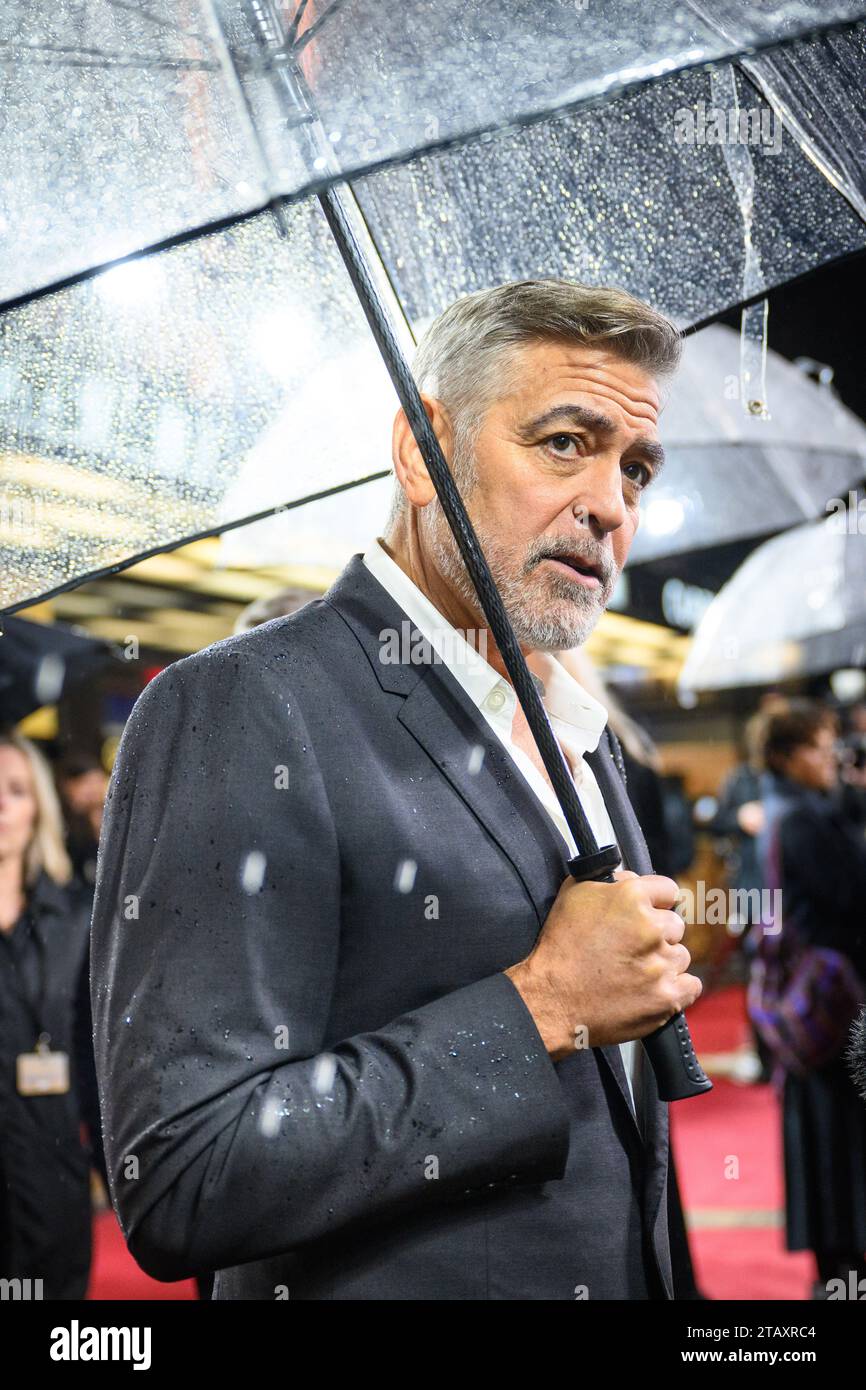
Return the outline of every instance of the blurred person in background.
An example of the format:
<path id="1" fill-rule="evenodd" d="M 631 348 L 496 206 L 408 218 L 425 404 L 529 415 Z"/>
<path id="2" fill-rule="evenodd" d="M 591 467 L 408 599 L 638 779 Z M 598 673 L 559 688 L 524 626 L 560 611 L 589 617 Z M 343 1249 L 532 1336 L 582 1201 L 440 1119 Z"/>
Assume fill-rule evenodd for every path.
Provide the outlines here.
<path id="1" fill-rule="evenodd" d="M 724 839 L 723 855 L 728 887 L 748 891 L 763 888 L 763 878 L 758 855 L 758 838 L 765 827 L 765 816 L 761 798 L 761 768 L 758 742 L 763 725 L 763 714 L 757 713 L 746 722 L 744 733 L 745 757 L 728 775 L 721 787 L 716 812 L 706 827 L 711 833 Z M 757 924 L 750 919 L 740 923 L 742 930 Z"/>
<path id="2" fill-rule="evenodd" d="M 841 775 L 843 807 L 847 815 L 859 826 L 866 827 L 866 704 L 859 702 L 845 712 L 845 732 L 841 742 Z"/>
<path id="3" fill-rule="evenodd" d="M 85 751 L 76 751 L 65 754 L 56 768 L 55 779 L 66 821 L 67 849 L 75 876 L 92 894 L 96 876 L 96 859 L 104 806 L 108 788 L 108 776 L 98 756 Z"/>
<path id="4" fill-rule="evenodd" d="M 320 596 L 320 591 L 311 591 L 292 586 L 286 586 L 273 594 L 255 600 L 244 607 L 238 615 L 233 628 L 233 633 L 238 633 L 248 631 L 275 618 L 287 616 L 297 611 L 313 599 Z"/>
<path id="5" fill-rule="evenodd" d="M 84 1115 L 83 1092 L 96 1096 L 87 970 L 90 899 L 74 883 L 71 862 L 64 846 L 61 813 L 49 766 L 34 745 L 13 731 L 0 734 L 0 1012 L 4 1021 L 0 1037 L 0 1278 L 41 1280 L 44 1299 L 78 1300 L 86 1296 L 91 1256 L 90 1146 L 82 1133 L 83 1124 L 98 1138 L 98 1115 Z"/>
<path id="6" fill-rule="evenodd" d="M 864 1002 L 866 971 L 866 845 L 840 801 L 835 718 L 829 708 L 800 699 L 766 711 L 759 738 L 765 826 L 757 842 L 765 886 L 781 892 L 781 912 L 762 930 L 750 991 L 750 1011 L 776 1058 L 774 1079 L 782 1094 L 787 1249 L 814 1251 L 819 1276 L 813 1296 L 826 1298 L 828 1280 L 866 1277 L 866 1113 L 845 1060 L 851 1025 Z"/>
<path id="7" fill-rule="evenodd" d="M 765 828 L 766 820 L 762 799 L 762 770 L 760 741 L 767 713 L 772 708 L 782 708 L 785 702 L 780 696 L 769 696 L 762 700 L 760 708 L 746 721 L 743 731 L 743 756 L 722 784 L 714 814 L 703 827 L 718 839 L 717 850 L 724 863 L 727 890 L 737 893 L 738 915 L 728 923 L 728 931 L 739 937 L 748 970 L 755 953 L 761 928 L 760 911 L 756 908 L 764 882 L 758 847 L 759 838 Z M 738 1057 L 732 1076 L 742 1084 L 770 1082 L 772 1057 L 761 1036 L 752 1029 L 752 1048 Z"/>

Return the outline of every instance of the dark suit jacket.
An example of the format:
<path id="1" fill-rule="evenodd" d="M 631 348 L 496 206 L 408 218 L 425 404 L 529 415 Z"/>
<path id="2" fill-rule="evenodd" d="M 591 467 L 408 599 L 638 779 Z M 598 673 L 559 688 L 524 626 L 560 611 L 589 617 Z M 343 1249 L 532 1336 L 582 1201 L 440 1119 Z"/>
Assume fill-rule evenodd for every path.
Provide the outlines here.
<path id="1" fill-rule="evenodd" d="M 632 1117 L 619 1047 L 585 1050 L 553 1065 L 526 1006 L 503 970 L 530 952 L 566 873 L 568 849 L 511 760 L 444 664 L 387 664 L 380 634 L 408 620 L 356 554 L 324 599 L 174 663 L 146 686 L 126 726 L 111 783 L 101 843 L 92 932 L 92 999 L 110 1188 L 131 1252 L 150 1275 L 168 1280 L 216 1269 L 216 1299 L 622 1299 L 673 1296 L 667 1223 L 668 1128 L 649 1065 L 643 1070 L 644 1137 Z M 605 737 L 592 761 L 628 866 L 649 871 L 645 847 Z"/>

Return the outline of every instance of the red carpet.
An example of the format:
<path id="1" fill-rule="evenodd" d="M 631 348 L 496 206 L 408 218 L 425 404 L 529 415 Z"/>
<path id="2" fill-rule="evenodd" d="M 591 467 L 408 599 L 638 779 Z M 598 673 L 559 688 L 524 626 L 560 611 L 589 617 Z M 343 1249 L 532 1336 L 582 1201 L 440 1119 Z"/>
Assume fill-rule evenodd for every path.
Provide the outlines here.
<path id="1" fill-rule="evenodd" d="M 682 1197 L 698 1281 L 704 1293 L 712 1299 L 808 1299 L 815 1274 L 813 1257 L 807 1252 L 789 1253 L 784 1249 L 784 1190 L 781 1151 L 781 1121 L 775 1093 L 768 1085 L 739 1085 L 725 1078 L 714 1078 L 714 1090 L 705 1096 L 671 1105 L 671 1124 Z M 735 1051 L 748 1037 L 742 988 L 729 988 L 699 1002 L 689 1013 L 690 1028 L 699 1056 Z"/>
<path id="2" fill-rule="evenodd" d="M 111 1210 L 96 1213 L 93 1224 L 93 1256 L 88 1298 L 94 1300 L 130 1300 L 197 1299 L 199 1294 L 193 1280 L 168 1283 L 153 1280 L 141 1270 L 129 1253 L 119 1226 Z"/>

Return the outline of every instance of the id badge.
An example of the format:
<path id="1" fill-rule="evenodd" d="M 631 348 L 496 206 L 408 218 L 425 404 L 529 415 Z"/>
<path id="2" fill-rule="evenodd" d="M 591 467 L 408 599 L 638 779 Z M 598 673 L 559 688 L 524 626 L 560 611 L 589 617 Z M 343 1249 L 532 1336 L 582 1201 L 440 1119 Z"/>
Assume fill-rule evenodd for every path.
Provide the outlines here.
<path id="1" fill-rule="evenodd" d="M 16 1079 L 18 1093 L 25 1096 L 65 1094 L 69 1089 L 69 1055 L 61 1051 L 52 1051 L 46 1042 L 41 1040 L 37 1043 L 35 1052 L 19 1054 L 16 1060 Z"/>

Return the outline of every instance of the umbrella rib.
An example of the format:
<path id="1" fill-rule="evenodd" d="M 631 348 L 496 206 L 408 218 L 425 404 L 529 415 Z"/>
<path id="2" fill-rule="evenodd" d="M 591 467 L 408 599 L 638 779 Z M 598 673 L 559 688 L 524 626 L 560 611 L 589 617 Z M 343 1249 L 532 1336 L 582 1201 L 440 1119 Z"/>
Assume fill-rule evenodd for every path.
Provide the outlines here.
<path id="1" fill-rule="evenodd" d="M 248 211 L 232 214 L 171 235 L 161 240 L 62 278 L 47 285 L 24 292 L 0 303 L 0 316 L 21 307 L 91 280 L 113 268 L 149 257 L 252 221 L 274 205 L 269 200 Z"/>
<path id="2" fill-rule="evenodd" d="M 308 0 L 300 0 L 290 24 L 286 39 L 286 44 L 289 48 L 293 45 L 297 36 L 299 27 L 302 20 L 308 4 Z"/>
<path id="3" fill-rule="evenodd" d="M 292 45 L 292 51 L 296 57 L 318 33 L 326 21 L 333 18 L 338 11 L 343 8 L 347 0 L 332 0 L 330 6 L 304 32 Z"/>
<path id="4" fill-rule="evenodd" d="M 139 552 L 132 556 L 95 569 L 43 592 L 0 609 L 0 619 L 50 599 L 62 593 L 73 591 L 83 585 L 121 572 L 156 555 L 168 553 L 197 541 L 219 536 L 224 533 L 341 493 L 368 483 L 392 476 L 392 469 L 384 469 L 304 496 L 213 527 L 201 530 Z M 2 635 L 2 621 L 0 621 L 0 635 Z"/>
<path id="5" fill-rule="evenodd" d="M 230 215 L 166 237 L 113 260 L 100 263 L 12 297 L 0 303 L 0 314 L 84 281 L 120 263 L 171 248 L 259 215 L 274 202 L 270 198 L 247 212 Z M 564 102 L 561 106 L 518 117 L 508 122 L 509 126 L 526 127 L 552 119 L 576 109 L 587 110 L 658 81 L 657 76 L 650 74 L 592 97 Z M 852 32 L 863 23 L 862 19 L 850 19 L 812 28 L 782 40 L 755 44 L 749 51 L 749 55 L 788 47 L 793 43 L 832 33 Z M 687 324 L 680 330 L 685 337 L 716 322 L 726 314 L 758 302 L 776 286 L 769 286 L 754 295 L 726 305 L 692 324 Z M 436 154 L 467 144 L 497 128 L 488 126 L 479 126 L 458 135 L 431 141 L 415 153 Z M 352 178 L 368 177 L 406 163 L 407 153 L 401 151 L 351 170 Z M 312 179 L 290 194 L 278 194 L 282 205 L 304 200 L 329 186 L 331 179 Z M 837 265 L 866 252 L 865 246 L 833 259 Z M 818 271 L 817 267 L 789 279 L 785 284 L 799 284 Z M 678 70 L 683 72 L 706 64 L 697 59 Z M 735 61 L 744 54 L 734 54 L 715 61 Z M 233 51 L 234 61 L 240 61 L 240 55 Z"/>
<path id="6" fill-rule="evenodd" d="M 194 71 L 219 71 L 219 64 L 209 59 L 180 58 L 175 59 L 141 56 L 92 48 L 42 45 L 16 45 L 11 41 L 0 40 L 0 46 L 8 51 L 0 61 L 28 62 L 80 68 L 105 67 L 137 68 L 145 70 Z"/>
<path id="7" fill-rule="evenodd" d="M 152 23 L 158 27 L 166 29 L 183 37 L 191 37 L 205 43 L 205 35 L 184 28 L 175 21 L 160 16 L 150 10 L 143 8 L 131 0 L 108 0 L 109 7 L 131 13 Z"/>

